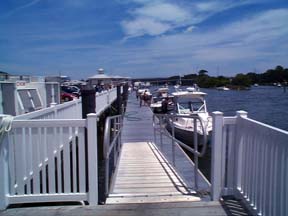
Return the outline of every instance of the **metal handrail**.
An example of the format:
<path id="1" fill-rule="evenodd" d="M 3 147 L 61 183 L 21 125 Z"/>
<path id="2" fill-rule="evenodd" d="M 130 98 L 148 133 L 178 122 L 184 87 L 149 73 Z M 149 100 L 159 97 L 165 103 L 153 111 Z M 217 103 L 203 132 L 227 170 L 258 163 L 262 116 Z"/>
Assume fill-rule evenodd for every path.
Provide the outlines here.
<path id="1" fill-rule="evenodd" d="M 104 134 L 103 151 L 104 158 L 105 162 L 105 195 L 107 195 L 109 191 L 109 184 L 110 180 L 109 179 L 110 161 L 109 159 L 112 152 L 114 153 L 114 169 L 116 165 L 119 158 L 119 153 L 121 149 L 122 145 L 121 140 L 121 136 L 123 125 L 123 115 L 116 115 L 114 116 L 110 116 L 106 118 Z M 111 142 L 111 131 L 113 131 L 113 136 Z M 111 122 L 114 121 L 114 123 L 112 127 L 111 126 Z"/>
<path id="2" fill-rule="evenodd" d="M 156 130 L 162 133 L 168 137 L 171 138 L 175 139 L 177 142 L 178 143 L 190 152 L 197 155 L 198 157 L 202 157 L 205 155 L 207 147 L 207 135 L 206 128 L 205 128 L 201 119 L 198 115 L 189 115 L 169 114 L 154 114 L 153 117 L 153 126 L 154 130 Z M 161 132 L 161 129 L 160 130 L 156 128 L 156 124 L 158 124 L 154 121 L 156 120 L 155 117 L 163 117 L 167 119 L 172 119 L 173 122 L 175 118 L 180 118 L 178 117 L 184 118 L 188 118 L 199 119 L 200 124 L 203 131 L 203 146 L 200 152 L 199 153 L 198 149 L 193 148 L 179 140 L 175 138 L 175 133 L 174 135 L 169 133 L 165 133 Z M 174 126 L 172 123 L 172 131 L 174 127 Z M 194 121 L 194 125 L 196 121 Z M 161 127 L 161 125 L 159 126 Z"/>
<path id="3" fill-rule="evenodd" d="M 175 141 L 181 146 L 183 147 L 190 152 L 194 154 L 194 158 L 195 186 L 196 190 L 198 190 L 198 157 L 203 157 L 206 152 L 207 146 L 207 133 L 206 129 L 203 124 L 202 119 L 196 114 L 189 115 L 169 114 L 154 114 L 153 117 L 154 139 L 156 143 L 156 132 L 157 130 L 160 134 L 160 143 L 162 147 L 162 134 L 172 139 L 173 163 L 174 167 L 175 165 Z M 191 147 L 186 144 L 175 138 L 175 128 L 173 123 L 175 119 L 180 117 L 183 118 L 191 118 L 193 119 L 194 127 L 197 131 L 197 124 L 198 120 L 199 120 L 203 133 L 203 146 L 200 152 L 198 150 L 198 140 L 197 133 L 198 132 L 194 133 L 194 148 Z M 162 121 L 164 117 L 167 120 L 171 127 L 171 135 L 166 129 L 162 130 L 163 126 Z M 157 120 L 158 118 L 159 122 L 160 129 L 159 129 L 155 126 L 157 125 L 156 118 Z M 172 124 L 170 120 L 170 118 L 172 120 Z"/>

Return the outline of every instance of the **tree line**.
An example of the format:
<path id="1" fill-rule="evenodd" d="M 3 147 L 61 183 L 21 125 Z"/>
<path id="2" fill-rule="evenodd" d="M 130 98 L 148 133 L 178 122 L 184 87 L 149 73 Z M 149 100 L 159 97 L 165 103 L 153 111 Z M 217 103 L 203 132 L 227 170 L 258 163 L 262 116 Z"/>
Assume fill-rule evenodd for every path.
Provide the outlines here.
<path id="1" fill-rule="evenodd" d="M 288 69 L 278 65 L 273 69 L 269 69 L 263 73 L 259 73 L 250 72 L 245 74 L 241 73 L 238 74 L 233 77 L 218 76 L 216 77 L 208 75 L 208 71 L 203 69 L 198 72 L 198 74 L 190 74 L 179 77 L 180 76 L 173 76 L 168 78 L 167 81 L 172 84 L 177 84 L 181 80 L 181 85 L 191 85 L 197 83 L 199 87 L 206 88 L 213 88 L 222 86 L 226 86 L 232 88 L 244 88 L 242 89 L 249 88 L 252 84 L 267 85 L 271 85 L 274 83 L 279 83 L 283 84 L 288 82 Z"/>

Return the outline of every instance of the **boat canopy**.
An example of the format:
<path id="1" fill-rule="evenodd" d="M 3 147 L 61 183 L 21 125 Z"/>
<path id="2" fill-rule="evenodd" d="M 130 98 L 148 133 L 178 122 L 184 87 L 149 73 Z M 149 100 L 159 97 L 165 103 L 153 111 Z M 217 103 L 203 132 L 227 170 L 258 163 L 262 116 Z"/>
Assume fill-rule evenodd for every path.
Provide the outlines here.
<path id="1" fill-rule="evenodd" d="M 201 98 L 205 96 L 206 95 L 207 95 L 206 93 L 197 91 L 189 92 L 191 91 L 180 91 L 178 92 L 174 92 L 171 94 L 175 97 L 184 98 L 199 98 L 199 97 Z"/>
<path id="2" fill-rule="evenodd" d="M 166 87 L 161 87 L 157 89 L 156 92 L 165 93 L 166 93 L 170 90 Z"/>

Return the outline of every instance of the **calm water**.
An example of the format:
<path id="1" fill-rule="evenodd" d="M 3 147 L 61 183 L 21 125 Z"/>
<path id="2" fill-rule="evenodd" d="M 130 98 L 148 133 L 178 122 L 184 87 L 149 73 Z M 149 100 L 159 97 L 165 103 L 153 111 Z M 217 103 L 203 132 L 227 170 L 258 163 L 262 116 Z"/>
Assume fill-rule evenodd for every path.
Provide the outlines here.
<path id="1" fill-rule="evenodd" d="M 243 110 L 248 112 L 248 116 L 253 119 L 288 131 L 288 88 L 286 93 L 283 92 L 283 88 L 276 87 L 270 86 L 260 86 L 258 87 L 252 87 L 251 90 L 243 91 L 232 90 L 228 91 L 219 91 L 215 89 L 209 89 L 201 88 L 201 92 L 202 91 L 208 94 L 206 97 L 207 108 L 210 113 L 214 111 L 220 111 L 224 113 L 224 116 L 234 116 L 238 110 Z M 170 87 L 170 90 L 174 91 L 174 87 Z M 183 85 L 181 89 L 186 89 Z M 155 89 L 156 87 L 152 88 Z"/>
<path id="2" fill-rule="evenodd" d="M 237 110 L 244 110 L 248 112 L 248 116 L 251 118 L 265 123 L 288 131 L 288 90 L 285 94 L 282 88 L 276 87 L 265 87 L 260 86 L 258 87 L 252 87 L 251 90 L 245 91 L 236 91 L 232 90 L 228 91 L 220 91 L 213 89 L 201 89 L 201 91 L 207 93 L 206 100 L 208 110 L 210 113 L 214 111 L 220 111 L 224 113 L 224 116 L 234 116 Z M 211 168 L 211 150 L 209 147 L 204 157 L 199 158 L 199 168 L 209 181 L 210 180 Z M 193 160 L 193 155 L 191 153 L 186 153 L 192 158 Z"/>
<path id="3" fill-rule="evenodd" d="M 220 91 L 212 89 L 202 89 L 200 90 L 207 93 L 206 99 L 207 107 L 209 112 L 216 111 L 220 111 L 224 113 L 224 116 L 233 116 L 237 110 L 244 110 L 248 112 L 248 116 L 251 118 L 265 123 L 288 131 L 288 90 L 285 94 L 283 91 L 283 88 L 266 86 L 260 86 L 258 87 L 252 87 L 251 90 L 245 91 L 236 91 L 232 90 L 228 91 Z"/>

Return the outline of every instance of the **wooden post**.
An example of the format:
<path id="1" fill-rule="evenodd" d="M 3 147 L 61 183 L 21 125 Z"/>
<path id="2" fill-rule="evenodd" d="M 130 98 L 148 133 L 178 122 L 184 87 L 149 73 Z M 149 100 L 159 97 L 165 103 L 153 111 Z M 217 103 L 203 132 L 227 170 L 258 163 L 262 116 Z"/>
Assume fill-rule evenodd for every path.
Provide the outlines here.
<path id="1" fill-rule="evenodd" d="M 89 183 L 88 200 L 90 205 L 97 205 L 98 203 L 98 165 L 97 144 L 97 116 L 95 113 L 91 113 L 87 115 L 87 123 L 88 143 L 88 173 Z"/>
<path id="2" fill-rule="evenodd" d="M 128 87 L 129 89 L 128 83 L 124 83 L 126 84 L 123 86 L 123 99 L 124 101 L 123 100 L 124 104 L 125 109 L 124 107 L 125 110 L 122 111 L 125 112 L 126 110 L 127 103 L 128 97 Z"/>
<path id="3" fill-rule="evenodd" d="M 213 122 L 212 141 L 212 146 L 211 171 L 211 190 L 212 200 L 214 201 L 219 200 L 219 199 L 221 195 L 222 185 L 222 180 L 221 182 L 222 177 L 222 173 L 221 166 L 222 157 L 225 157 L 225 155 L 222 155 L 222 146 L 223 140 L 222 136 L 223 130 L 223 113 L 218 111 L 212 113 Z"/>
<path id="4" fill-rule="evenodd" d="M 9 160 L 8 154 L 9 144 L 6 136 L 4 139 L 0 140 L 0 184 L 0 210 L 5 210 L 9 203 L 8 202 L 7 196 L 9 193 L 9 173 L 8 158 Z M 0 125 L 2 122 L 3 116 L 0 116 Z"/>
<path id="5" fill-rule="evenodd" d="M 88 113 L 96 113 L 96 98 L 95 91 L 91 86 L 87 86 L 86 88 L 81 91 L 82 103 L 82 118 L 86 118 Z"/>
<path id="6" fill-rule="evenodd" d="M 121 89 L 121 85 L 117 85 L 117 103 L 116 101 L 117 106 L 118 114 L 122 114 L 122 102 Z"/>

